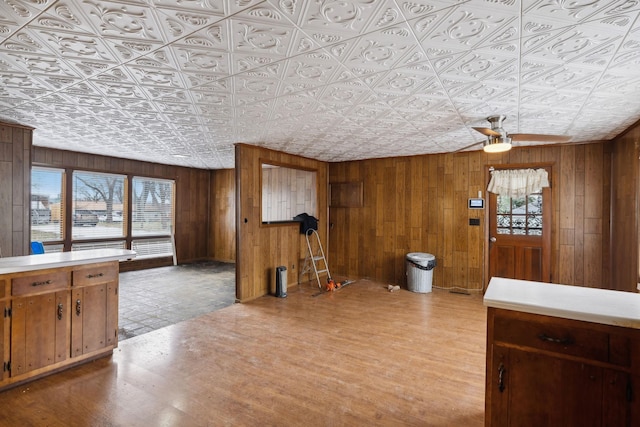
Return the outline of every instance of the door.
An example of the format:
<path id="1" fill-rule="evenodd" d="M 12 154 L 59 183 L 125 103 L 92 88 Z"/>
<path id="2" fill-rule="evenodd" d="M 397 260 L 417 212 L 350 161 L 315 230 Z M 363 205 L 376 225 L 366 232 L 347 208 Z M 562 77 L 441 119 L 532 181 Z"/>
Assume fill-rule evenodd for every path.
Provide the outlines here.
<path id="1" fill-rule="evenodd" d="M 80 287 L 73 290 L 72 297 L 72 321 L 71 326 L 72 356 L 76 357 L 112 346 L 117 346 L 117 311 L 118 307 L 117 296 L 117 285 L 114 281 L 102 284 Z"/>
<path id="2" fill-rule="evenodd" d="M 552 209 L 551 208 L 551 188 L 544 188 L 541 193 L 530 194 L 520 197 L 499 196 L 490 192 L 489 201 L 489 278 L 496 277 L 547 282 L 551 282 L 550 254 Z"/>
<path id="3" fill-rule="evenodd" d="M 68 323 L 68 311 L 69 291 L 60 291 L 46 294 L 17 298 L 12 301 L 11 352 L 11 376 L 16 376 L 66 360 L 69 356 Z"/>

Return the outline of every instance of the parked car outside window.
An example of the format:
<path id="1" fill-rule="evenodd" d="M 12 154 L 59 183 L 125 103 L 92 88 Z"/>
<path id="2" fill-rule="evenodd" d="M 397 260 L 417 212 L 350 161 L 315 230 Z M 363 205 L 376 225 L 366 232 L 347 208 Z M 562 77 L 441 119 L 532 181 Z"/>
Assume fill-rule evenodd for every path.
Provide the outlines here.
<path id="1" fill-rule="evenodd" d="M 51 220 L 51 211 L 48 209 L 32 209 L 31 214 L 31 224 L 49 224 Z"/>
<path id="2" fill-rule="evenodd" d="M 89 210 L 75 210 L 73 213 L 73 224 L 82 226 L 86 225 L 91 226 L 96 226 L 99 220 L 97 214 Z"/>

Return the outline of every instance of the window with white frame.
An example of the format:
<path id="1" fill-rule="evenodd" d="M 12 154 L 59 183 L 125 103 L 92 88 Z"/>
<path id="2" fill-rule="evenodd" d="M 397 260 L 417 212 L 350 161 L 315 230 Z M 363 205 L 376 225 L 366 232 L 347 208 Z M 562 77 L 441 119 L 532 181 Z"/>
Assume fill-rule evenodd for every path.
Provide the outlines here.
<path id="1" fill-rule="evenodd" d="M 64 235 L 64 170 L 51 168 L 33 167 L 31 174 L 31 203 L 30 207 L 31 235 L 31 240 L 43 242 L 62 240 Z"/>
<path id="2" fill-rule="evenodd" d="M 170 180 L 154 179 L 143 177 L 132 177 L 132 199 L 131 203 L 132 211 L 132 249 L 136 251 L 138 258 L 166 256 L 170 256 L 174 254 L 173 245 L 174 209 L 174 181 Z"/>

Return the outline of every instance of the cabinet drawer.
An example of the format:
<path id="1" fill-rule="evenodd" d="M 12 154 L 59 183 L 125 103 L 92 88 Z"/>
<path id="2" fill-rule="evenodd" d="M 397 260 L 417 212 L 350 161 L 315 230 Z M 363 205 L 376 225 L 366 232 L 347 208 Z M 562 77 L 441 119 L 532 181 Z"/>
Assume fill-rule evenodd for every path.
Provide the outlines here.
<path id="1" fill-rule="evenodd" d="M 12 279 L 12 296 L 21 296 L 64 289 L 69 286 L 69 275 L 67 271 L 55 271 L 53 272 L 43 273 L 24 276 Z"/>
<path id="2" fill-rule="evenodd" d="M 118 272 L 117 263 L 100 263 L 74 269 L 72 274 L 73 286 L 76 287 L 84 286 L 113 281 L 117 278 Z"/>
<path id="3" fill-rule="evenodd" d="M 494 340 L 506 343 L 539 349 L 547 351 L 605 362 L 609 362 L 609 335 L 605 332 L 584 328 L 577 325 L 566 323 L 559 324 L 497 316 L 494 320 Z"/>

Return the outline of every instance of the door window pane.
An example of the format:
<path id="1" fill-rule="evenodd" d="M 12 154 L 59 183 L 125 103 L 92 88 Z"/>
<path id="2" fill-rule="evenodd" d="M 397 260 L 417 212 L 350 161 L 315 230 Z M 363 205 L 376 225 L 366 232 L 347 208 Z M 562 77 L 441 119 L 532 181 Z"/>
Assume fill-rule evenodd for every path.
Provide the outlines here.
<path id="1" fill-rule="evenodd" d="M 542 207 L 543 199 L 541 193 L 537 193 L 515 198 L 497 195 L 497 213 L 496 217 L 497 225 L 497 234 L 504 234 L 538 236 L 542 236 Z"/>
<path id="2" fill-rule="evenodd" d="M 31 240 L 44 242 L 51 241 L 59 241 L 63 239 L 63 228 L 64 220 L 63 205 L 63 194 L 64 170 L 34 167 L 33 166 L 31 176 Z"/>

